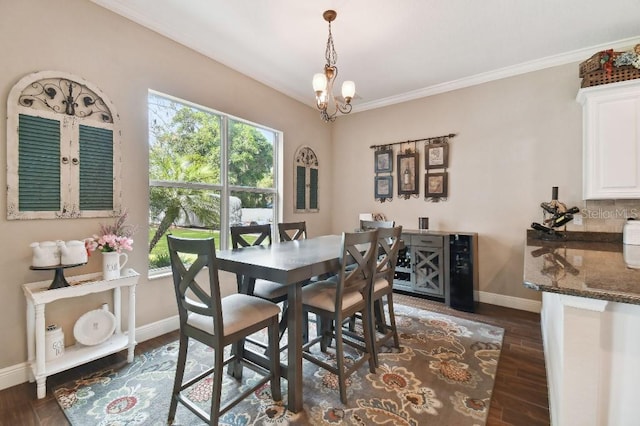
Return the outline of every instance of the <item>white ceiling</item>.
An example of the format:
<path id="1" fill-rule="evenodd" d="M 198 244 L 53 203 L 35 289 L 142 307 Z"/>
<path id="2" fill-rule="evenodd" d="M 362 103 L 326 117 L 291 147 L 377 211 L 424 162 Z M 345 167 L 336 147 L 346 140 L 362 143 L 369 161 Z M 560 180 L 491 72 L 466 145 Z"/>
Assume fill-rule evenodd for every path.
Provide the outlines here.
<path id="1" fill-rule="evenodd" d="M 311 77 L 323 69 L 328 26 L 321 16 L 326 9 L 335 9 L 338 15 L 332 26 L 339 71 L 337 87 L 344 80 L 354 80 L 356 84 L 354 111 L 370 109 L 555 65 L 584 60 L 599 50 L 628 48 L 640 42 L 640 0 L 274 0 L 91 0 L 96 3 L 189 47 L 308 105 L 314 105 Z"/>

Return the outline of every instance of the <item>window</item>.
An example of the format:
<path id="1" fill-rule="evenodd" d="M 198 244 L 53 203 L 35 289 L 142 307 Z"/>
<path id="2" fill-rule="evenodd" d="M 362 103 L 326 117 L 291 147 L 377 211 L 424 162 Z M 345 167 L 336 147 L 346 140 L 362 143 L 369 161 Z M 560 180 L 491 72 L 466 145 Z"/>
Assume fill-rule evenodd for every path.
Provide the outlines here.
<path id="1" fill-rule="evenodd" d="M 7 138 L 7 219 L 43 219 L 114 216 L 120 214 L 120 133 L 118 129 L 119 118 L 103 93 L 90 83 L 70 74 L 53 71 L 44 71 L 27 75 L 13 87 L 8 99 Z"/>
<path id="2" fill-rule="evenodd" d="M 236 224 L 277 223 L 280 216 L 278 185 L 278 161 L 283 133 L 188 102 L 152 91 L 148 95 L 149 119 L 149 179 L 150 193 L 149 230 L 150 246 L 149 261 L 151 273 L 162 273 L 170 264 L 166 242 L 166 233 L 188 237 L 215 237 L 217 248 L 227 248 L 230 244 L 229 227 Z"/>

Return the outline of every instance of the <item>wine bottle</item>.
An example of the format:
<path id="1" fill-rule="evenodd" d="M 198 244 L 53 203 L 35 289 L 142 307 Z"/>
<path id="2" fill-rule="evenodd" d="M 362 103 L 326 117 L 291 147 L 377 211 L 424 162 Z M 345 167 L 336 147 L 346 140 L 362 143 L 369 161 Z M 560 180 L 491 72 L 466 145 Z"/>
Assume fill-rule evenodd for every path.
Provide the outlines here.
<path id="1" fill-rule="evenodd" d="M 565 213 L 555 217 L 551 225 L 554 228 L 562 226 L 569 222 L 573 220 L 573 214 L 569 213 Z"/>
<path id="2" fill-rule="evenodd" d="M 548 233 L 553 233 L 553 229 L 547 227 L 538 223 L 534 222 L 531 224 L 531 228 L 535 230 L 537 230 Z"/>
<path id="3" fill-rule="evenodd" d="M 566 213 L 575 214 L 580 212 L 580 209 L 577 207 L 572 207 L 566 211 Z"/>
<path id="4" fill-rule="evenodd" d="M 551 214 L 555 214 L 556 212 L 556 208 L 550 203 L 546 202 L 542 202 L 540 205 L 545 211 Z"/>

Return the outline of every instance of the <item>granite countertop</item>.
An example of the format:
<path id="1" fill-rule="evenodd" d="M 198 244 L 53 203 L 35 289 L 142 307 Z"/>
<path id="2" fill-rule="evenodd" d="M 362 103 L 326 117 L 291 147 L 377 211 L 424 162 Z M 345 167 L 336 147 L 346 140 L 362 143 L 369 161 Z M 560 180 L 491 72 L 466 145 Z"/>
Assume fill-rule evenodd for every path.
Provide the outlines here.
<path id="1" fill-rule="evenodd" d="M 567 238 L 559 241 L 540 240 L 536 231 L 528 230 L 524 256 L 524 286 L 536 290 L 623 303 L 640 304 L 640 269 L 629 268 L 629 264 L 640 268 L 640 246 L 631 246 L 622 244 L 622 234 L 608 233 L 566 233 Z"/>

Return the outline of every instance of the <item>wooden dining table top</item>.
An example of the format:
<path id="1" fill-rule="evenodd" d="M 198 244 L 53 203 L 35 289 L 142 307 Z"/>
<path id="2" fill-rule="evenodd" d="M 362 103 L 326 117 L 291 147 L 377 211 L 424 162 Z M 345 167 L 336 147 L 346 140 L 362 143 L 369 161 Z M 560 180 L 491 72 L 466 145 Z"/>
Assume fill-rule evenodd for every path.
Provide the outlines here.
<path id="1" fill-rule="evenodd" d="M 264 279 L 284 284 L 295 284 L 315 276 L 338 270 L 342 243 L 342 235 L 326 235 L 313 238 L 275 243 L 269 246 L 253 246 L 236 249 L 222 250 L 216 252 L 216 256 L 221 269 L 231 272 L 240 273 L 246 276 Z"/>

